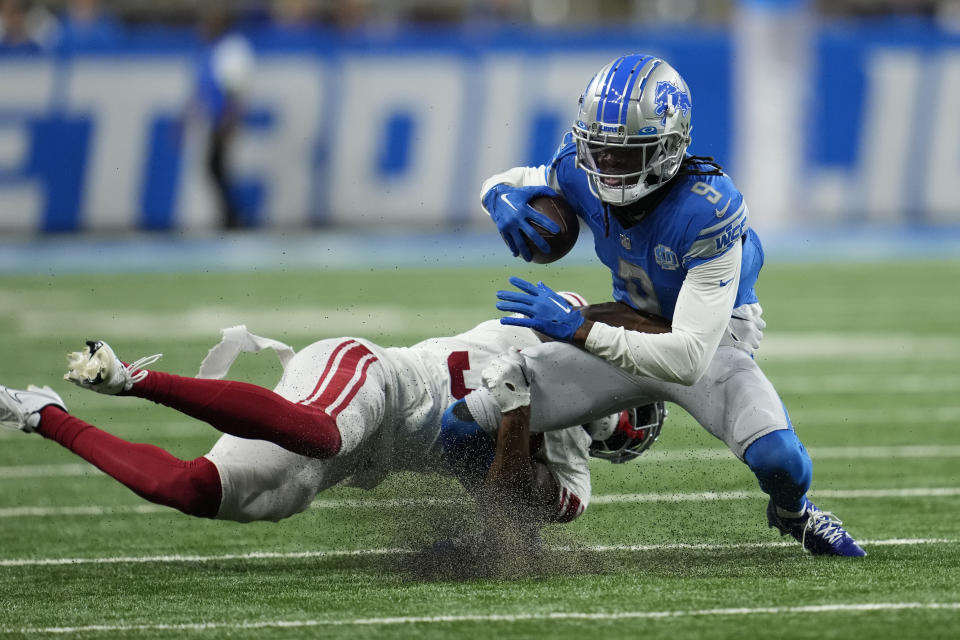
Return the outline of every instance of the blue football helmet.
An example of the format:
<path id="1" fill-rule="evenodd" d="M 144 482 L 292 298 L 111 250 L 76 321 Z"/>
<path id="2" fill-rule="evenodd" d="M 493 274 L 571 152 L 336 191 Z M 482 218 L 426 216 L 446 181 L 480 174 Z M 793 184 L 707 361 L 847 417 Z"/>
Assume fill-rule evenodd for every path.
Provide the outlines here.
<path id="1" fill-rule="evenodd" d="M 617 206 L 627 205 L 655 191 L 677 174 L 690 140 L 692 108 L 690 91 L 682 77 L 667 62 L 649 55 L 632 54 L 618 58 L 605 66 L 594 76 L 580 98 L 578 116 L 572 131 L 577 145 L 577 166 L 587 172 L 592 191 L 601 201 Z"/>
<path id="2" fill-rule="evenodd" d="M 663 401 L 653 403 L 601 418 L 582 425 L 592 439 L 589 449 L 589 456 L 607 460 L 614 464 L 627 462 L 636 458 L 651 447 L 660 434 L 668 412 Z"/>

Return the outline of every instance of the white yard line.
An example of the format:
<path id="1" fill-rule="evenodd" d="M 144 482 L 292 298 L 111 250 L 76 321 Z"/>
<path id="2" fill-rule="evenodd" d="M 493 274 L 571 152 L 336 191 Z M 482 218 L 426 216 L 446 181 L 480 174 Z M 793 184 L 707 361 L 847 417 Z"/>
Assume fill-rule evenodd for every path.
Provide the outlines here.
<path id="1" fill-rule="evenodd" d="M 717 501 L 740 500 L 767 497 L 755 491 L 728 491 L 724 492 L 610 494 L 594 496 L 591 501 L 592 505 L 632 503 Z M 921 497 L 949 497 L 960 496 L 960 487 L 947 487 L 945 488 L 912 488 L 845 490 L 823 490 L 811 491 L 809 494 L 812 499 L 825 498 L 843 499 L 848 498 L 866 499 L 871 498 Z"/>
<path id="2" fill-rule="evenodd" d="M 444 335 L 469 328 L 477 323 L 494 317 L 495 309 L 474 309 L 433 307 L 428 314 L 419 309 L 390 305 L 367 305 L 359 304 L 348 308 L 315 306 L 305 307 L 288 306 L 278 310 L 259 307 L 200 306 L 174 310 L 139 311 L 127 309 L 102 309 L 103 316 L 117 319 L 110 326 L 111 341 L 149 337 L 153 339 L 210 339 L 210 347 L 219 340 L 221 328 L 245 323 L 254 333 L 303 343 L 333 336 L 392 334 L 403 335 L 417 334 Z M 18 326 L 15 332 L 22 336 L 45 337 L 60 335 L 64 332 L 62 311 L 51 312 L 23 307 L 15 315 Z M 76 335 L 99 335 L 104 329 L 96 319 L 77 317 L 71 319 L 70 331 Z"/>
<path id="3" fill-rule="evenodd" d="M 811 456 L 815 461 L 829 459 L 860 459 L 929 458 L 951 458 L 960 457 L 960 445 L 908 445 L 904 446 L 822 447 L 808 447 Z M 655 448 L 643 454 L 638 464 L 646 464 L 658 462 L 704 461 L 711 460 L 734 460 L 733 455 L 725 448 L 712 448 L 661 450 Z M 0 467 L 0 477 L 2 477 L 2 467 Z"/>
<path id="4" fill-rule="evenodd" d="M 392 548 L 370 548 L 366 549 L 331 549 L 291 552 L 256 551 L 238 554 L 126 556 L 74 558 L 18 558 L 0 559 L 0 567 L 15 567 L 116 564 L 185 563 L 200 563 L 242 560 L 277 560 L 405 555 L 417 553 L 418 549 Z M 546 550 L 556 552 L 591 552 L 596 553 L 666 551 L 674 550 L 715 551 L 746 549 L 797 547 L 796 541 L 775 541 L 739 543 L 684 543 L 596 545 L 547 545 Z M 960 539 L 946 538 L 891 538 L 893 539 L 859 540 L 864 547 L 883 546 L 951 545 L 960 544 Z"/>
<path id="5" fill-rule="evenodd" d="M 772 326 L 765 337 L 756 356 L 761 365 L 769 360 L 810 361 L 885 361 L 908 360 L 950 360 L 960 355 L 960 339 L 954 334 L 920 336 L 902 333 L 816 332 L 781 332 Z"/>
<path id="6" fill-rule="evenodd" d="M 356 556 L 384 556 L 410 554 L 414 550 L 398 548 L 372 548 L 370 549 L 342 550 L 335 549 L 297 552 L 280 552 L 258 551 L 239 554 L 201 555 L 120 556 L 114 557 L 86 558 L 0 559 L 0 567 L 47 566 L 78 565 L 83 564 L 134 564 L 157 563 L 199 563 L 240 560 L 288 559 L 355 557 Z"/>
<path id="7" fill-rule="evenodd" d="M 64 627 L 0 628 L 0 634 L 50 634 L 105 633 L 143 631 L 183 631 L 250 630 L 273 628 L 298 628 L 321 627 L 414 625 L 480 622 L 480 623 L 579 620 L 601 621 L 631 619 L 678 619 L 696 617 L 722 617 L 768 615 L 809 615 L 831 613 L 851 613 L 912 610 L 921 611 L 960 611 L 960 602 L 893 602 L 889 603 L 841 603 L 784 607 L 753 607 L 648 611 L 592 612 L 572 612 L 568 611 L 514 614 L 475 614 L 432 616 L 411 616 L 316 620 L 271 620 L 240 622 L 203 622 L 172 624 L 110 624 Z"/>
<path id="8" fill-rule="evenodd" d="M 548 545 L 548 550 L 559 551 L 586 551 L 599 553 L 606 552 L 629 552 L 675 550 L 695 550 L 712 551 L 742 549 L 786 547 L 796 547 L 796 541 L 783 541 L 740 543 L 670 543 L 635 545 L 606 545 L 562 546 L 552 547 Z M 862 539 L 858 543 L 867 546 L 909 546 L 933 544 L 960 544 L 960 539 L 942 538 L 893 538 L 876 540 Z"/>
<path id="9" fill-rule="evenodd" d="M 0 479 L 31 479 L 49 477 L 71 477 L 104 475 L 99 469 L 87 463 L 68 463 L 64 464 L 45 464 L 0 466 Z"/>
<path id="10" fill-rule="evenodd" d="M 812 447 L 808 449 L 814 460 L 835 459 L 953 458 L 960 457 L 960 445 L 905 445 L 900 446 L 824 447 Z M 103 473 L 91 465 L 84 463 L 66 463 L 58 464 L 14 465 L 0 466 L 0 479 L 21 479 L 96 476 L 103 476 Z M 734 460 L 733 455 L 728 450 L 720 448 L 699 448 L 670 450 L 654 449 L 644 454 L 641 464 L 668 462 L 723 460 Z"/>
<path id="11" fill-rule="evenodd" d="M 170 508 L 148 503 L 136 505 L 125 505 L 111 506 L 95 505 L 54 507 L 42 506 L 28 506 L 8 507 L 0 509 L 0 518 L 37 517 L 60 516 L 94 516 L 132 514 L 173 513 Z"/>
<path id="12" fill-rule="evenodd" d="M 0 508 L 0 518 L 64 516 L 95 516 L 133 514 L 175 513 L 172 509 L 155 504 L 146 503 L 137 505 L 23 506 Z M 606 494 L 592 496 L 591 505 L 635 503 L 660 503 L 725 501 L 755 499 L 766 499 L 765 495 L 756 490 L 746 491 L 663 493 Z M 404 508 L 459 504 L 468 499 L 466 496 L 445 498 L 367 498 L 321 499 L 310 504 L 312 509 L 375 509 Z M 960 487 L 948 487 L 932 488 L 914 488 L 833 490 L 811 491 L 809 495 L 814 499 L 823 498 L 844 499 L 848 498 L 865 499 L 877 499 L 905 497 L 960 497 Z"/>
<path id="13" fill-rule="evenodd" d="M 917 407 L 901 405 L 896 407 L 861 408 L 840 410 L 836 409 L 804 409 L 787 407 L 794 422 L 798 425 L 814 424 L 821 425 L 835 425 L 839 427 L 847 427 L 853 425 L 867 425 L 873 427 L 886 427 L 898 429 L 908 426 L 924 426 L 932 424 L 960 424 L 960 406 Z"/>
<path id="14" fill-rule="evenodd" d="M 865 393 L 888 394 L 952 393 L 960 391 L 960 375 L 942 374 L 903 374 L 865 373 L 863 374 L 816 375 L 779 375 L 771 377 L 774 385 L 780 394 L 794 394 L 798 395 L 815 394 L 861 394 Z"/>

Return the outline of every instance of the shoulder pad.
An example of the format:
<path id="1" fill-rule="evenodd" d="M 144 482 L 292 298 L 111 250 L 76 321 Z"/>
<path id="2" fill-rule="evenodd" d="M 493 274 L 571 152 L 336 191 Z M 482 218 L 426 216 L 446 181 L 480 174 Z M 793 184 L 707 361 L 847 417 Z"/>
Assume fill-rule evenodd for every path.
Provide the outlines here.
<path id="1" fill-rule="evenodd" d="M 687 238 L 688 247 L 682 258 L 683 266 L 689 268 L 723 254 L 738 241 L 748 228 L 748 210 L 743 196 L 726 175 L 712 176 L 700 176 L 694 175 L 685 177 L 684 184 L 679 185 L 683 193 L 681 205 L 688 215 Z"/>
<path id="2" fill-rule="evenodd" d="M 576 151 L 576 143 L 574 142 L 572 132 L 567 132 L 562 138 L 560 143 L 549 165 L 554 168 L 565 156 L 575 155 Z"/>
<path id="3" fill-rule="evenodd" d="M 576 208 L 581 211 L 587 211 L 590 202 L 596 199 L 592 193 L 586 173 L 577 169 L 576 160 L 576 144 L 573 139 L 572 133 L 567 133 L 562 140 L 550 163 L 546 168 L 547 184 L 560 193 Z"/>

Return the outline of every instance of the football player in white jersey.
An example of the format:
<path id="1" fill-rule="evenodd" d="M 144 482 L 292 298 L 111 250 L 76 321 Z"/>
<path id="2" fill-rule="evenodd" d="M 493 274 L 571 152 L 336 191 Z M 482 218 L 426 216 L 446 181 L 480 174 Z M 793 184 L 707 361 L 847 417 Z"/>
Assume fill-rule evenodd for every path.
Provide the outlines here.
<path id="1" fill-rule="evenodd" d="M 279 520 L 305 510 L 318 493 L 339 483 L 366 488 L 375 487 L 389 472 L 403 470 L 456 475 L 468 489 L 500 497 L 513 516 L 527 523 L 567 522 L 581 515 L 589 503 L 591 491 L 588 457 L 592 446 L 602 453 L 610 449 L 611 435 L 630 441 L 615 446 L 640 451 L 650 444 L 664 416 L 642 433 L 633 433 L 636 422 L 605 432 L 595 444 L 581 425 L 531 439 L 524 422 L 485 432 L 461 429 L 453 421 L 441 432 L 443 410 L 479 382 L 479 372 L 503 352 L 540 343 L 540 338 L 531 330 L 489 320 L 460 335 L 427 340 L 408 348 L 384 348 L 359 338 L 321 339 L 295 354 L 287 345 L 249 334 L 244 326 L 224 330 L 224 340 L 207 355 L 197 379 L 146 369 L 159 355 L 124 364 L 105 342 L 89 342 L 85 350 L 70 355 L 67 381 L 103 394 L 135 396 L 157 402 L 206 422 L 224 433 L 207 455 L 186 462 L 155 446 L 124 441 L 67 413 L 62 399 L 49 387 L 18 390 L 0 387 L 0 425 L 43 435 L 78 454 L 146 499 L 194 516 L 240 521 Z M 258 351 L 267 347 L 277 349 L 286 368 L 274 391 L 250 384 L 222 379 L 240 351 Z M 582 305 L 582 299 L 568 293 L 569 300 Z"/>
<path id="2" fill-rule="evenodd" d="M 514 254 L 530 260 L 528 241 L 549 252 L 530 222 L 556 233 L 558 225 L 528 206 L 534 196 L 561 194 L 593 232 L 596 254 L 612 273 L 614 299 L 634 309 L 666 318 L 673 330 L 662 334 L 640 333 L 589 320 L 545 285 L 510 279 L 519 291 L 498 291 L 498 309 L 523 316 L 503 318 L 503 323 L 533 328 L 559 340 L 507 356 L 485 377 L 489 387 L 467 396 L 464 411 L 486 428 L 500 420 L 500 412 L 528 405 L 532 431 L 544 431 L 656 400 L 670 400 L 680 405 L 748 465 L 769 497 L 767 523 L 794 538 L 813 554 L 860 556 L 866 555 L 831 513 L 820 510 L 806 498 L 813 467 L 778 395 L 753 358 L 765 326 L 754 287 L 764 256 L 758 235 L 748 225 L 748 210 L 743 196 L 713 159 L 689 155 L 692 107 L 690 91 L 682 77 L 667 62 L 650 55 L 627 55 L 610 62 L 596 74 L 580 97 L 578 118 L 548 165 L 515 168 L 489 178 L 482 187 L 481 201 Z"/>

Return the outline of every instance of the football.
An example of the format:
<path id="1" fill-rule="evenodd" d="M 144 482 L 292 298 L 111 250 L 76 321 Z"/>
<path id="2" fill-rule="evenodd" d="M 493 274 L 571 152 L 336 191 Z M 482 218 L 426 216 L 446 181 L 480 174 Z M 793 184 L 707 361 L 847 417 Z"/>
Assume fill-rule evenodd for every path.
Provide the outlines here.
<path id="1" fill-rule="evenodd" d="M 528 203 L 533 209 L 555 221 L 560 227 L 560 232 L 552 233 L 534 222 L 530 222 L 538 232 L 540 236 L 546 240 L 551 250 L 548 254 L 538 250 L 528 239 L 527 243 L 532 255 L 532 262 L 540 264 L 548 264 L 560 259 L 568 253 L 575 245 L 579 235 L 579 221 L 575 212 L 565 199 L 559 196 L 539 196 L 533 199 Z"/>

